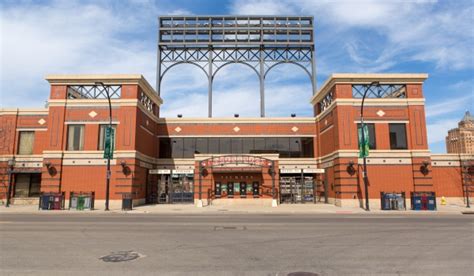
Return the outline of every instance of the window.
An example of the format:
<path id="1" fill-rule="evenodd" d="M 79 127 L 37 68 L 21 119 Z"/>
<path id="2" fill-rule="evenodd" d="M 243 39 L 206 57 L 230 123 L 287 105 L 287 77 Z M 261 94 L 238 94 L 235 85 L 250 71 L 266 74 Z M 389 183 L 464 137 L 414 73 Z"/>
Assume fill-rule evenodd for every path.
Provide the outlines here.
<path id="1" fill-rule="evenodd" d="M 23 197 L 35 197 L 39 196 L 40 192 L 41 180 L 41 174 L 39 173 L 30 174 L 24 173 L 20 173 L 16 175 L 14 197 L 22 198 Z"/>
<path id="2" fill-rule="evenodd" d="M 196 138 L 196 153 L 208 153 L 208 139 L 204 138 Z"/>
<path id="3" fill-rule="evenodd" d="M 106 128 L 110 125 L 106 124 L 108 125 L 100 125 L 99 133 L 99 137 L 98 150 L 104 150 L 105 144 L 105 132 Z M 113 140 L 114 146 L 114 150 L 115 148 L 115 136 L 117 135 L 116 132 L 116 126 L 114 125 L 112 125 L 112 127 L 114 130 L 115 135 L 114 136 L 114 142 Z"/>
<path id="4" fill-rule="evenodd" d="M 19 135 L 19 139 L 18 154 L 23 155 L 29 155 L 33 154 L 34 138 L 34 131 L 20 131 Z"/>
<path id="5" fill-rule="evenodd" d="M 172 149 L 172 158 L 183 158 L 183 138 L 173 138 L 171 147 Z"/>
<path id="6" fill-rule="evenodd" d="M 375 128 L 375 124 L 371 123 L 364 123 L 366 124 L 368 128 L 369 138 L 369 149 L 376 149 L 376 143 Z M 357 124 L 358 132 L 361 127 L 361 124 Z M 359 140 L 358 142 L 360 142 Z"/>
<path id="7" fill-rule="evenodd" d="M 231 138 L 220 138 L 219 145 L 220 143 L 220 149 L 219 153 L 222 154 L 227 154 L 231 153 Z"/>
<path id="8" fill-rule="evenodd" d="M 242 138 L 232 138 L 231 141 L 231 153 L 236 154 L 242 154 Z"/>
<path id="9" fill-rule="evenodd" d="M 160 138 L 159 153 L 159 158 L 193 158 L 194 153 L 207 154 L 249 154 L 272 153 L 279 153 L 281 158 L 298 157 L 314 157 L 313 137 L 259 137 L 231 138 L 224 137 L 216 138 L 205 137 L 195 138 L 191 137 L 189 138 Z"/>
<path id="10" fill-rule="evenodd" d="M 160 138 L 159 141 L 160 142 L 159 147 L 159 157 L 162 158 L 171 158 L 171 139 L 167 138 Z"/>
<path id="11" fill-rule="evenodd" d="M 183 157 L 186 158 L 193 158 L 196 150 L 195 143 L 195 138 L 184 138 L 183 141 Z"/>
<path id="12" fill-rule="evenodd" d="M 72 151 L 78 151 L 83 150 L 84 138 L 84 125 L 69 125 L 68 129 L 68 133 L 67 150 Z"/>
<path id="13" fill-rule="evenodd" d="M 405 124 L 389 124 L 389 129 L 390 145 L 391 149 L 407 149 L 406 129 Z"/>

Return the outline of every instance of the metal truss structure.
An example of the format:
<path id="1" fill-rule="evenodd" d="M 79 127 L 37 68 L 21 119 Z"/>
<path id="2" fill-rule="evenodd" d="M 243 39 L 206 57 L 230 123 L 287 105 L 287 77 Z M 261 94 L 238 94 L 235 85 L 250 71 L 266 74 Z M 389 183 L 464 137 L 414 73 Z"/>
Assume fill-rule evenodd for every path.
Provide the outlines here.
<path id="1" fill-rule="evenodd" d="M 68 99 L 107 99 L 106 87 L 101 85 L 74 85 L 72 86 L 68 86 L 67 95 Z M 109 94 L 111 99 L 116 99 L 121 97 L 121 86 L 107 86 Z"/>
<path id="2" fill-rule="evenodd" d="M 366 85 L 362 84 L 354 85 L 352 87 L 353 98 L 362 98 L 364 94 L 365 89 L 370 86 L 366 97 L 369 98 L 406 98 L 406 90 L 405 85 L 399 84 L 382 84 L 374 86 Z"/>
<path id="3" fill-rule="evenodd" d="M 212 91 L 213 81 L 218 71 L 227 65 L 236 63 L 246 65 L 258 75 L 260 83 L 260 109 L 261 117 L 265 117 L 265 98 L 264 83 L 266 75 L 276 66 L 283 63 L 294 64 L 302 68 L 311 80 L 314 95 L 316 91 L 316 79 L 313 24 L 313 17 L 251 16 L 161 16 L 159 20 L 158 51 L 157 56 L 157 90 L 160 95 L 161 82 L 165 74 L 176 65 L 185 63 L 194 65 L 201 69 L 208 78 L 208 116 L 212 118 Z"/>

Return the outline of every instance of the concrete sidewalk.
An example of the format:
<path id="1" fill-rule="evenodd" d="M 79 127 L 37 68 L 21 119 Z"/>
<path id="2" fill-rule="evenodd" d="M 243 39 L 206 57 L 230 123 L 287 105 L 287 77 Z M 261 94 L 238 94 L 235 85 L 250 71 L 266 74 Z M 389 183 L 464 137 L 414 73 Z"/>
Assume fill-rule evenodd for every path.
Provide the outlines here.
<path id="1" fill-rule="evenodd" d="M 283 204 L 276 207 L 266 206 L 247 206 L 243 205 L 213 206 L 198 207 L 192 204 L 150 205 L 144 205 L 135 207 L 130 211 L 123 211 L 119 209 L 111 209 L 108 213 L 98 206 L 93 211 L 85 210 L 81 211 L 73 210 L 48 211 L 38 210 L 38 206 L 34 205 L 11 205 L 8 209 L 4 206 L 0 206 L 0 214 L 13 213 L 27 213 L 50 214 L 60 213 L 83 214 L 116 213 L 139 214 L 207 214 L 230 213 L 253 214 L 386 214 L 388 215 L 393 214 L 397 215 L 404 214 L 417 215 L 421 214 L 426 215 L 449 214 L 459 215 L 465 212 L 473 212 L 474 208 L 469 209 L 463 206 L 453 205 L 439 206 L 437 211 L 415 211 L 411 210 L 401 211 L 385 211 L 378 209 L 374 209 L 368 212 L 363 209 L 354 207 L 340 207 L 330 204 L 317 203 L 319 204 Z"/>

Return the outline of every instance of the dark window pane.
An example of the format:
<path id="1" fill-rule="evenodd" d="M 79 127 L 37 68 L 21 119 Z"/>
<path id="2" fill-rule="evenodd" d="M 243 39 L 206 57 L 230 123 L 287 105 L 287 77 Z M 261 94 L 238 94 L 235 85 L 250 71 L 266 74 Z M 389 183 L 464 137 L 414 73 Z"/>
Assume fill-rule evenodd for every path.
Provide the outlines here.
<path id="1" fill-rule="evenodd" d="M 391 149 L 407 149 L 406 128 L 405 124 L 389 124 L 389 128 L 390 142 Z"/>
<path id="2" fill-rule="evenodd" d="M 313 138 L 309 137 L 303 137 L 302 139 L 301 137 L 302 147 L 302 156 L 305 157 L 314 157 L 314 153 Z"/>
<path id="3" fill-rule="evenodd" d="M 254 141 L 254 150 L 250 153 L 261 153 L 265 151 L 265 138 L 255 138 Z"/>
<path id="4" fill-rule="evenodd" d="M 40 195 L 41 179 L 41 174 L 39 173 L 34 173 L 36 174 L 31 174 L 31 182 L 30 186 L 29 197 L 36 197 Z"/>
<path id="5" fill-rule="evenodd" d="M 219 144 L 220 146 L 220 151 L 218 151 L 222 154 L 227 154 L 231 153 L 231 138 L 220 138 Z"/>
<path id="6" fill-rule="evenodd" d="M 376 149 L 376 143 L 375 128 L 375 124 L 371 123 L 370 124 L 366 124 L 368 128 L 369 138 L 369 149 Z M 361 124 L 357 124 L 358 131 L 361 127 Z"/>
<path id="7" fill-rule="evenodd" d="M 272 138 L 266 138 L 265 141 L 265 148 L 266 152 L 277 152 L 277 147 L 278 149 L 277 142 L 277 138 L 270 137 Z"/>
<path id="8" fill-rule="evenodd" d="M 231 141 L 231 153 L 237 154 L 241 154 L 242 152 L 242 138 L 232 138 Z"/>
<path id="9" fill-rule="evenodd" d="M 254 151 L 254 138 L 244 138 L 242 139 L 243 143 L 243 147 L 242 152 L 244 154 L 248 154 L 252 152 L 253 149 Z"/>
<path id="10" fill-rule="evenodd" d="M 195 146 L 195 138 L 184 138 L 183 141 L 183 157 L 186 158 L 192 158 L 194 157 L 194 153 L 196 149 Z"/>
<path id="11" fill-rule="evenodd" d="M 183 138 L 173 138 L 172 141 L 172 158 L 183 158 Z"/>
<path id="12" fill-rule="evenodd" d="M 277 138 L 277 145 L 280 156 L 281 157 L 289 157 L 290 150 L 289 146 L 290 148 L 289 142 L 290 138 L 282 137 L 281 138 Z"/>
<path id="13" fill-rule="evenodd" d="M 196 150 L 198 154 L 204 154 L 208 153 L 208 138 L 196 138 Z"/>
<path id="14" fill-rule="evenodd" d="M 19 173 L 21 174 L 17 174 L 15 179 L 15 197 L 28 197 L 29 193 L 30 183 L 30 174 L 23 174 Z"/>
<path id="15" fill-rule="evenodd" d="M 218 154 L 220 152 L 219 149 L 219 138 L 209 138 L 208 147 L 208 153 L 213 154 Z"/>
<path id="16" fill-rule="evenodd" d="M 172 150 L 171 145 L 171 139 L 169 138 L 160 138 L 159 141 L 160 141 L 159 150 L 159 157 L 162 158 L 171 158 L 172 155 L 171 154 Z"/>
<path id="17" fill-rule="evenodd" d="M 289 146 L 290 150 L 289 157 L 301 157 L 301 138 L 295 138 L 291 137 L 289 142 L 290 144 Z"/>

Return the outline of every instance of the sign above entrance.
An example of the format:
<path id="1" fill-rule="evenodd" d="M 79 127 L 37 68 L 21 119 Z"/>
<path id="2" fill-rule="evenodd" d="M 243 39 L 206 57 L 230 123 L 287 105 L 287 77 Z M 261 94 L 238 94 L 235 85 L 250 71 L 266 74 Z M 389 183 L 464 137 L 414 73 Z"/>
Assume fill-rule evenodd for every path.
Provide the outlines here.
<path id="1" fill-rule="evenodd" d="M 201 161 L 201 166 L 205 168 L 208 167 L 230 167 L 241 166 L 242 164 L 255 167 L 271 167 L 273 163 L 271 160 L 264 158 L 256 156 L 242 155 L 227 155 L 225 156 L 211 157 L 211 158 Z"/>
<path id="2" fill-rule="evenodd" d="M 150 170 L 149 173 L 152 174 L 171 174 L 171 170 L 167 169 L 152 169 L 154 170 Z"/>
<path id="3" fill-rule="evenodd" d="M 290 174 L 301 173 L 302 170 L 304 172 L 302 173 L 313 174 L 320 173 L 324 173 L 324 169 L 310 168 L 301 169 L 297 168 L 293 168 L 291 169 L 280 169 L 280 174 Z"/>
<path id="4" fill-rule="evenodd" d="M 324 173 L 325 171 L 324 169 L 308 168 L 307 169 L 303 169 L 303 173 Z"/>

